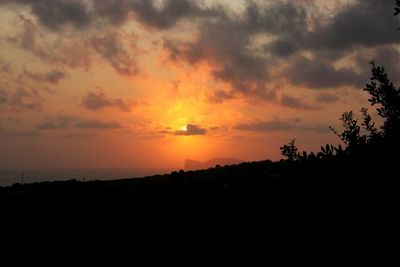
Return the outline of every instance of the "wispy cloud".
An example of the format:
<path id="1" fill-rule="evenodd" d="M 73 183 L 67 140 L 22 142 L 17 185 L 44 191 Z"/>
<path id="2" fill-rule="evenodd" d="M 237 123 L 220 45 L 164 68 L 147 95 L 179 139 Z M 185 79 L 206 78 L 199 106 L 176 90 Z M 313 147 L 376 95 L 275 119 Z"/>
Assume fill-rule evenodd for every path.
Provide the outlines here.
<path id="1" fill-rule="evenodd" d="M 85 97 L 83 99 L 81 103 L 84 108 L 94 111 L 97 111 L 102 110 L 106 108 L 115 108 L 119 109 L 123 112 L 131 112 L 134 106 L 136 106 L 136 103 L 130 100 L 126 100 L 119 98 L 111 98 L 106 95 L 104 91 L 100 90 L 102 91 L 93 92 L 95 91 L 89 91 Z"/>
<path id="2" fill-rule="evenodd" d="M 57 117 L 48 118 L 43 122 L 37 126 L 37 129 L 44 130 L 56 130 L 73 128 L 82 129 L 119 129 L 124 127 L 120 123 L 109 121 L 104 121 L 96 119 L 83 119 L 75 116 L 61 115 Z"/>
<path id="3" fill-rule="evenodd" d="M 288 119 L 284 120 L 284 119 L 275 118 L 274 120 L 268 121 L 261 121 L 246 123 L 241 123 L 236 126 L 235 129 L 243 131 L 265 132 L 288 131 L 298 130 L 301 131 L 324 132 L 328 132 L 330 127 L 321 124 L 313 125 L 304 124 L 301 119 L 296 118 L 292 119 Z"/>
<path id="4" fill-rule="evenodd" d="M 51 70 L 48 72 L 43 73 L 37 72 L 32 72 L 28 70 L 25 68 L 23 73 L 19 76 L 25 78 L 25 77 L 34 81 L 51 83 L 56 84 L 58 84 L 61 80 L 66 78 L 68 76 L 67 75 L 64 71 L 56 69 Z"/>
<path id="5" fill-rule="evenodd" d="M 6 89 L 0 88 L 0 112 L 8 112 L 31 111 L 42 111 L 44 107 L 44 100 L 40 95 L 39 90 L 33 88 L 23 87 L 18 87 L 15 89 Z"/>

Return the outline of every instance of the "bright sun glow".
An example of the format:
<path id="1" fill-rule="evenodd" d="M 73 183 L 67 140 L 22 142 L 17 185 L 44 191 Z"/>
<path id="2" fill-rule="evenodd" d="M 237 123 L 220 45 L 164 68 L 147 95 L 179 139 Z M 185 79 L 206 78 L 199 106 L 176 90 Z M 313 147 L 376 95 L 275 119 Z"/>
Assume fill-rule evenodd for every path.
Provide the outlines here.
<path id="1" fill-rule="evenodd" d="M 182 127 L 181 130 L 186 132 L 187 130 L 187 125 L 186 125 Z"/>

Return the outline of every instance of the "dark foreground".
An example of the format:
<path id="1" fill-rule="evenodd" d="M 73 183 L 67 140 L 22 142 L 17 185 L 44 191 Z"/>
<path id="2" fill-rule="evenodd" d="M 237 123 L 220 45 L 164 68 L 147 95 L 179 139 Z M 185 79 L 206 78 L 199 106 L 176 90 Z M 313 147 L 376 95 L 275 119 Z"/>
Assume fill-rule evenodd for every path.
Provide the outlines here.
<path id="1" fill-rule="evenodd" d="M 5 232 L 11 234 L 13 240 L 26 240 L 26 236 L 34 236 L 32 240 L 50 239 L 55 245 L 64 239 L 74 243 L 78 240 L 89 240 L 87 244 L 111 247 L 117 244 L 127 248 L 134 243 L 148 251 L 169 249 L 194 252 L 191 245 L 195 244 L 203 249 L 215 251 L 218 256 L 220 250 L 232 246 L 241 251 L 250 246 L 253 252 L 263 249 L 262 255 L 266 252 L 264 245 L 268 242 L 276 251 L 282 246 L 304 247 L 304 242 L 333 245 L 340 241 L 340 248 L 346 247 L 352 251 L 354 242 L 367 246 L 381 244 L 371 240 L 381 240 L 392 237 L 398 211 L 397 188 L 393 182 L 395 175 L 387 172 L 364 171 L 354 164 L 345 160 L 332 159 L 303 162 L 276 162 L 266 161 L 219 167 L 201 171 L 179 172 L 140 179 L 86 182 L 73 181 L 37 183 L 0 188 L 1 223 L 9 222 Z M 110 243 L 104 239 L 115 240 Z"/>
<path id="2" fill-rule="evenodd" d="M 26 207 L 31 205 L 48 206 L 54 205 L 90 209 L 126 208 L 133 212 L 150 209 L 155 210 L 177 212 L 182 214 L 196 212 L 216 213 L 220 215 L 226 213 L 238 214 L 243 213 L 251 213 L 266 214 L 270 212 L 300 212 L 350 214 L 376 212 L 383 212 L 397 206 L 397 187 L 392 167 L 386 171 L 384 165 L 380 165 L 379 169 L 366 168 L 367 163 L 342 160 L 334 159 L 302 162 L 275 162 L 267 161 L 212 168 L 207 170 L 183 172 L 183 171 L 137 179 L 83 182 L 75 181 L 34 183 L 0 188 L 0 202 L 3 207 L 16 206 Z"/>

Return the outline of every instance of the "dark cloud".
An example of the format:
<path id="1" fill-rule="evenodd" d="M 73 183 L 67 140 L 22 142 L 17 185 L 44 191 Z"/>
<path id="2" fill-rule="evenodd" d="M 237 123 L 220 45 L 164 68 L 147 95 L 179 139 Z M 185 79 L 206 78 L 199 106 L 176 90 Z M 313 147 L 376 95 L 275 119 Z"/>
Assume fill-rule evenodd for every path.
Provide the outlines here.
<path id="1" fill-rule="evenodd" d="M 107 0 L 105 1 L 94 1 L 93 3 L 93 7 L 97 16 L 104 18 L 113 24 L 121 24 L 129 19 L 130 9 L 129 2 L 131 1 L 123 0 Z"/>
<path id="2" fill-rule="evenodd" d="M 286 74 L 291 83 L 297 86 L 301 86 L 313 89 L 323 89 L 336 88 L 342 86 L 352 86 L 360 88 L 365 84 L 366 76 L 357 72 L 353 68 L 347 67 L 335 68 L 332 62 L 323 58 L 319 58 L 309 59 L 301 56 L 294 59 Z"/>
<path id="3" fill-rule="evenodd" d="M 359 0 L 352 4 L 348 4 L 336 14 L 326 21 L 314 21 L 314 26 L 312 30 L 309 29 L 307 23 L 300 23 L 296 30 L 297 34 L 294 35 L 287 31 L 283 31 L 275 35 L 278 38 L 268 46 L 266 50 L 278 56 L 287 56 L 297 52 L 306 50 L 311 51 L 319 51 L 323 50 L 331 52 L 338 50 L 348 51 L 361 47 L 374 47 L 383 45 L 399 43 L 400 37 L 397 31 L 396 26 L 399 20 L 393 16 L 394 3 L 390 0 Z M 304 21 L 304 13 L 293 13 L 292 16 Z M 293 3 L 291 5 L 295 6 L 297 4 Z M 302 9 L 307 12 L 305 8 Z"/>
<path id="4" fill-rule="evenodd" d="M 354 0 L 328 16 L 315 8 L 314 1 L 245 1 L 246 6 L 242 14 L 237 14 L 218 5 L 205 5 L 203 1 L 189 0 L 168 0 L 162 1 L 150 0 L 79 0 L 44 0 L 40 1 L 28 0 L 0 0 L 0 4 L 23 4 L 29 6 L 40 23 L 49 29 L 59 31 L 67 25 L 80 29 L 102 25 L 94 22 L 103 21 L 114 26 L 122 24 L 132 18 L 144 25 L 159 30 L 171 29 L 184 19 L 196 27 L 195 41 L 184 42 L 171 39 L 165 40 L 164 47 L 169 51 L 171 59 L 195 65 L 205 61 L 212 67 L 212 75 L 218 80 L 230 86 L 230 90 L 216 93 L 209 100 L 216 103 L 241 95 L 266 100 L 277 100 L 275 90 L 282 87 L 280 78 L 284 78 L 294 86 L 321 89 L 337 88 L 344 86 L 362 88 L 368 76 L 368 66 L 361 60 L 354 62 L 356 66 L 338 67 L 337 61 L 365 49 L 379 50 L 384 46 L 389 49 L 400 43 L 400 35 L 397 30 L 399 18 L 393 16 L 394 4 L 392 0 Z M 137 73 L 138 67 L 132 53 L 122 44 L 120 36 L 105 26 L 101 36 L 89 37 L 85 45 L 93 49 L 119 73 L 130 75 Z M 38 44 L 35 25 L 26 20 L 24 32 L 9 40 L 49 62 L 60 62 L 74 66 L 88 64 L 87 55 L 73 56 L 67 53 L 52 53 L 52 48 Z M 390 65 L 398 67 L 391 57 L 381 57 Z M 257 37 L 268 36 L 268 42 Z M 289 101 L 289 105 L 296 105 L 295 101 Z M 384 54 L 391 55 L 388 49 Z"/>
<path id="5" fill-rule="evenodd" d="M 231 85 L 233 95 L 239 93 L 264 99 L 275 99 L 271 87 L 276 79 L 271 73 L 285 63 L 290 55 L 289 66 L 281 72 L 282 76 L 295 86 L 317 89 L 337 88 L 343 86 L 362 88 L 368 76 L 368 66 L 357 62 L 356 69 L 352 67 L 337 67 L 336 61 L 355 52 L 360 49 L 371 48 L 378 48 L 384 45 L 398 44 L 400 40 L 400 35 L 397 30 L 398 19 L 393 16 L 393 1 L 369 0 L 363 0 L 347 5 L 328 19 L 313 20 L 314 25 L 310 28 L 310 16 L 324 16 L 307 7 L 296 2 L 275 2 L 265 5 L 250 1 L 246 2 L 247 8 L 241 16 L 230 17 L 227 12 L 216 13 L 213 19 L 204 22 L 200 25 L 198 39 L 193 42 L 180 44 L 169 40 L 165 42 L 165 47 L 170 53 L 172 60 L 183 60 L 194 65 L 202 61 L 208 61 L 213 67 L 213 73 L 214 77 Z M 266 45 L 258 44 L 264 47 L 264 51 L 257 51 L 253 50 L 256 34 L 266 34 L 276 40 Z M 300 104 L 292 99 L 284 99 L 287 105 L 294 106 Z M 302 52 L 308 52 L 312 57 L 304 57 Z M 216 97 L 214 103 L 225 99 Z M 390 65 L 391 59 L 386 57 Z"/>
<path id="6" fill-rule="evenodd" d="M 21 48 L 31 53 L 42 60 L 53 65 L 55 64 L 74 68 L 79 67 L 89 68 L 91 64 L 91 57 L 94 51 L 104 60 L 108 62 L 118 73 L 125 75 L 132 75 L 138 73 L 138 67 L 130 52 L 126 49 L 121 40 L 121 36 L 118 33 L 109 31 L 101 35 L 95 36 L 78 36 L 75 38 L 66 39 L 61 37 L 54 41 L 44 40 L 39 37 L 43 34 L 36 24 L 30 19 L 20 15 L 22 25 L 21 30 L 14 36 L 7 38 L 8 42 Z M 30 78 L 43 80 L 52 78 L 54 80 L 62 75 L 61 71 L 56 69 L 54 73 L 49 73 L 47 78 L 45 74 L 33 73 L 27 73 Z"/>
<path id="7" fill-rule="evenodd" d="M 97 51 L 100 56 L 111 64 L 112 66 L 118 73 L 126 75 L 132 75 L 138 73 L 138 68 L 135 61 L 132 58 L 130 53 L 124 48 L 119 40 L 119 35 L 115 33 L 111 33 L 100 37 L 92 37 L 91 44 L 94 50 Z"/>
<path id="8" fill-rule="evenodd" d="M 296 128 L 296 124 L 290 121 L 287 121 L 276 119 L 272 121 L 261 122 L 247 123 L 242 123 L 234 127 L 238 130 L 247 131 L 285 131 L 292 130 Z"/>
<path id="9" fill-rule="evenodd" d="M 271 60 L 264 55 L 255 52 L 250 48 L 254 43 L 254 35 L 264 33 L 277 34 L 283 32 L 294 35 L 306 24 L 306 13 L 301 9 L 292 4 L 280 3 L 265 7 L 252 1 L 248 1 L 246 11 L 239 17 L 230 16 L 225 12 L 218 12 L 215 18 L 202 24 L 199 31 L 198 39 L 193 42 L 186 43 L 178 45 L 170 41 L 165 42 L 165 48 L 170 51 L 171 58 L 177 60 L 184 60 L 191 64 L 196 64 L 202 61 L 207 61 L 214 67 L 213 74 L 216 79 L 230 84 L 233 91 L 262 98 L 268 100 L 275 99 L 275 93 L 270 90 L 267 85 L 271 80 L 269 73 Z"/>
<path id="10" fill-rule="evenodd" d="M 63 79 L 66 78 L 67 74 L 63 71 L 56 69 L 54 69 L 50 71 L 45 73 L 34 72 L 28 71 L 25 67 L 23 74 L 20 76 L 28 78 L 35 81 L 42 82 L 46 82 L 50 83 L 57 84 Z"/>
<path id="11" fill-rule="evenodd" d="M 70 133 L 62 136 L 67 139 L 85 139 L 90 138 L 97 137 L 97 135 L 89 133 Z"/>
<path id="12" fill-rule="evenodd" d="M 131 111 L 136 104 L 136 103 L 133 102 L 128 100 L 124 100 L 119 98 L 115 99 L 109 98 L 104 92 L 100 91 L 101 92 L 95 92 L 91 91 L 83 98 L 82 102 L 82 106 L 83 106 L 88 109 L 93 111 L 97 111 L 101 110 L 105 108 L 117 108 L 124 112 L 131 112 Z"/>
<path id="13" fill-rule="evenodd" d="M 287 107 L 295 109 L 312 110 L 314 110 L 318 108 L 315 106 L 309 105 L 311 104 L 306 103 L 304 99 L 284 94 L 285 95 L 282 95 L 280 103 L 284 106 Z"/>
<path id="14" fill-rule="evenodd" d="M 289 119 L 285 120 L 276 118 L 274 120 L 262 122 L 245 123 L 239 124 L 235 127 L 235 129 L 243 131 L 265 132 L 288 131 L 297 130 L 301 131 L 324 132 L 329 132 L 329 127 L 322 125 L 316 124 L 318 125 L 308 125 L 304 124 L 301 120 L 296 118 L 294 119 Z"/>
<path id="15" fill-rule="evenodd" d="M 122 128 L 124 127 L 120 124 L 115 122 L 106 122 L 99 120 L 94 120 L 96 119 L 90 120 L 81 120 L 83 119 L 79 120 L 73 125 L 77 128 L 84 129 L 117 129 Z"/>
<path id="16" fill-rule="evenodd" d="M 175 132 L 175 135 L 182 136 L 186 136 L 201 135 L 205 135 L 207 132 L 207 130 L 196 125 L 190 124 L 189 123 L 186 127 L 186 131 L 182 130 L 178 131 Z"/>
<path id="17" fill-rule="evenodd" d="M 208 96 L 208 101 L 212 103 L 221 103 L 227 100 L 233 99 L 234 97 L 234 96 L 233 92 L 228 92 L 221 90 L 219 90 L 212 93 L 212 94 Z"/>
<path id="18" fill-rule="evenodd" d="M 266 46 L 266 52 L 269 52 L 276 56 L 281 57 L 287 57 L 293 54 L 299 49 L 297 43 L 292 40 L 288 38 L 283 37 L 282 39 L 279 39 Z"/>
<path id="19" fill-rule="evenodd" d="M 195 65 L 203 61 L 209 62 L 213 69 L 213 76 L 220 81 L 230 84 L 232 90 L 240 93 L 258 95 L 263 95 L 266 99 L 275 97 L 265 85 L 269 78 L 267 66 L 267 60 L 254 54 L 246 48 L 250 45 L 250 34 L 246 28 L 240 27 L 233 21 L 227 19 L 226 21 L 210 22 L 203 24 L 200 29 L 199 37 L 195 42 L 175 45 L 171 42 L 167 42 L 165 48 L 171 52 L 171 58 L 177 60 L 182 60 Z"/>
<path id="20" fill-rule="evenodd" d="M 339 99 L 339 97 L 337 95 L 328 93 L 320 93 L 315 97 L 315 101 L 318 103 L 323 104 L 330 104 L 338 101 Z"/>
<path id="21" fill-rule="evenodd" d="M 31 88 L 21 87 L 12 90 L 8 90 L 0 88 L 0 111 L 7 112 L 32 111 L 42 111 L 44 106 L 43 103 L 44 100 L 42 99 L 38 90 Z"/>
<path id="22" fill-rule="evenodd" d="M 205 9 L 200 7 L 197 3 L 199 1 L 187 0 L 165 0 L 161 7 L 157 7 L 154 0 L 137 0 L 135 1 L 131 1 L 130 6 L 135 15 L 139 21 L 147 25 L 160 29 L 164 29 L 169 28 L 173 26 L 180 20 L 184 18 L 188 18 L 192 19 L 196 17 L 203 17 L 216 15 L 217 12 L 211 9 Z"/>
<path id="23" fill-rule="evenodd" d="M 73 123 L 77 121 L 77 118 L 73 116 L 61 115 L 56 118 L 49 118 L 45 120 L 45 121 L 37 126 L 37 129 L 44 130 L 48 130 L 65 129 L 70 128 Z"/>
<path id="24" fill-rule="evenodd" d="M 388 0 L 359 0 L 343 9 L 326 24 L 319 24 L 317 28 L 312 32 L 308 34 L 304 41 L 305 47 L 311 49 L 331 49 L 329 50 L 343 49 L 348 50 L 359 46 L 370 47 L 388 44 L 395 44 L 400 42 L 400 36 L 396 27 L 399 21 L 393 14 L 394 6 L 394 1 Z"/>
<path id="25" fill-rule="evenodd" d="M 48 118 L 42 123 L 37 126 L 37 129 L 44 130 L 49 130 L 66 129 L 70 128 L 87 129 L 118 129 L 124 127 L 120 124 L 115 122 L 108 122 L 95 119 L 83 119 L 73 116 L 61 115 L 54 118 Z"/>
<path id="26" fill-rule="evenodd" d="M 91 19 L 89 12 L 88 7 L 84 1 L 80 0 L 0 0 L 0 4 L 23 4 L 29 6 L 31 9 L 33 14 L 35 14 L 41 23 L 46 27 L 52 30 L 57 30 L 61 27 L 67 25 L 71 25 L 77 28 L 83 28 L 89 24 Z"/>
<path id="27" fill-rule="evenodd" d="M 21 30 L 14 35 L 7 38 L 7 41 L 14 46 L 19 47 L 28 52 L 29 52 L 43 61 L 53 65 L 64 65 L 70 67 L 82 67 L 89 68 L 90 64 L 90 54 L 89 54 L 86 42 L 83 38 L 78 39 L 76 38 L 65 38 L 61 35 L 53 42 L 41 38 L 43 34 L 38 27 L 35 22 L 29 19 L 20 14 Z"/>
<path id="28" fill-rule="evenodd" d="M 161 6 L 154 0 L 87 0 L 22 0 L 0 0 L 0 4 L 23 4 L 30 7 L 32 12 L 44 26 L 51 30 L 58 30 L 66 25 L 70 25 L 77 29 L 84 29 L 91 25 L 94 21 L 104 19 L 113 24 L 121 24 L 127 21 L 131 15 L 135 16 L 140 22 L 146 25 L 160 29 L 165 29 L 173 26 L 182 19 L 189 18 L 211 16 L 216 13 L 212 9 L 202 8 L 197 1 L 189 0 L 166 0 L 162 2 Z"/>
<path id="29" fill-rule="evenodd" d="M 373 49 L 363 50 L 358 52 L 354 58 L 358 65 L 363 66 L 369 66 L 369 61 L 374 60 L 377 65 L 383 66 L 387 71 L 394 82 L 400 82 L 400 78 L 395 74 L 400 72 L 400 54 L 396 47 L 390 46 L 384 46 L 382 47 L 378 47 Z M 370 74 L 368 69 L 363 76 L 368 77 Z"/>

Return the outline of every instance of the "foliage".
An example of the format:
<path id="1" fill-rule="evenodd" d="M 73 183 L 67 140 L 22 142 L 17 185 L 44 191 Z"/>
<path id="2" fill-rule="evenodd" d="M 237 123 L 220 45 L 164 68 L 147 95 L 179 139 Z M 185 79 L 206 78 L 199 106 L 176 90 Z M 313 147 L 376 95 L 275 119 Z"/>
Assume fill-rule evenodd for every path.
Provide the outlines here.
<path id="1" fill-rule="evenodd" d="M 371 62 L 372 68 L 372 75 L 371 79 L 370 84 L 367 84 L 364 90 L 368 92 L 371 96 L 369 100 L 372 106 L 376 105 L 380 106 L 377 109 L 379 115 L 385 120 L 383 126 L 381 127 L 382 133 L 385 137 L 392 137 L 399 133 L 400 119 L 400 90 L 396 88 L 390 80 L 384 68 L 379 66 L 376 66 L 374 61 Z"/>
<path id="2" fill-rule="evenodd" d="M 296 146 L 295 145 L 295 139 L 294 139 L 287 144 L 280 148 L 281 150 L 281 154 L 286 157 L 288 161 L 296 161 L 294 160 L 298 159 L 298 150 Z"/>
<path id="3" fill-rule="evenodd" d="M 367 84 L 364 90 L 370 94 L 369 102 L 373 106 L 377 105 L 377 113 L 384 121 L 379 130 L 368 111 L 365 107 L 361 109 L 362 121 L 360 125 L 353 112 L 349 111 L 342 114 L 341 118 L 343 130 L 340 132 L 331 127 L 330 128 L 343 142 L 347 146 L 344 150 L 340 145 L 336 147 L 329 145 L 321 148 L 321 152 L 316 154 L 304 152 L 302 154 L 298 153 L 295 145 L 294 140 L 287 144 L 281 147 L 282 153 L 289 161 L 298 161 L 325 159 L 330 159 L 347 155 L 351 157 L 358 151 L 370 151 L 371 154 L 377 153 L 376 147 L 382 145 L 380 152 L 388 154 L 393 153 L 393 151 L 383 151 L 389 147 L 394 150 L 399 142 L 400 128 L 400 89 L 396 88 L 388 77 L 388 75 L 383 67 L 377 66 L 373 60 L 370 64 L 372 65 L 370 83 Z M 362 134 L 361 129 L 366 130 L 366 134 Z"/>

